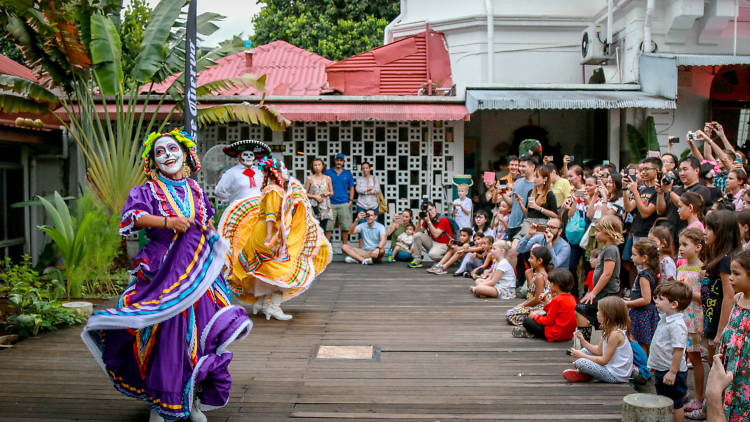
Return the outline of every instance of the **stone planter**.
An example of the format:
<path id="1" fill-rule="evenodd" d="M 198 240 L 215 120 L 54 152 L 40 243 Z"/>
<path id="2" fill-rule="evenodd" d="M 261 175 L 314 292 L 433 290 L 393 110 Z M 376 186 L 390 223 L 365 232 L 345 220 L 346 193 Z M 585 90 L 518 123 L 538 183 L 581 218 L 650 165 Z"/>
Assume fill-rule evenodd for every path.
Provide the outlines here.
<path id="1" fill-rule="evenodd" d="M 63 308 L 69 309 L 76 313 L 85 317 L 90 316 L 93 312 L 93 303 L 89 302 L 79 301 L 73 302 L 67 302 L 62 304 Z"/>

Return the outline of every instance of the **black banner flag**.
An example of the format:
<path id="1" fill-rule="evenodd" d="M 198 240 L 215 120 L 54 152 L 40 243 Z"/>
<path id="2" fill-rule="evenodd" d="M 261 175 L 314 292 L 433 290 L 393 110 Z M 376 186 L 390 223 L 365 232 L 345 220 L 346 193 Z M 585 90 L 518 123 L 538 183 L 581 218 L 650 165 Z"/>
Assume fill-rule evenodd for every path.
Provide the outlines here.
<path id="1" fill-rule="evenodd" d="M 185 64 L 184 105 L 184 129 L 193 139 L 197 140 L 197 106 L 196 83 L 196 61 L 197 47 L 196 40 L 197 0 L 190 0 L 189 2 L 186 26 Z"/>

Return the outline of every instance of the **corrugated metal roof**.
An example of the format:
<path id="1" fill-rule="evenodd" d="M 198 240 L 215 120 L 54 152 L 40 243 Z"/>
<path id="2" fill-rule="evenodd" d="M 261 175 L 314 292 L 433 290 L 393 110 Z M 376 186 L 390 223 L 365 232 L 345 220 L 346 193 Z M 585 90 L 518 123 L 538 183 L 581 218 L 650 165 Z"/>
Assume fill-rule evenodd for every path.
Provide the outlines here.
<path id="1" fill-rule="evenodd" d="M 0 74 L 7 74 L 19 77 L 33 81 L 38 81 L 38 78 L 34 74 L 32 70 L 17 62 L 3 55 L 0 55 Z"/>
<path id="2" fill-rule="evenodd" d="M 438 84 L 440 88 L 450 88 L 453 84 L 451 77 L 450 62 L 443 33 L 428 31 L 408 37 L 393 43 L 362 53 L 327 66 L 326 70 L 331 88 L 341 92 L 345 95 L 417 95 L 419 91 L 429 79 Z"/>
<path id="3" fill-rule="evenodd" d="M 667 58 L 676 59 L 676 66 L 714 66 L 750 64 L 750 56 L 715 55 L 682 54 L 670 54 L 662 53 L 660 54 L 644 54 L 646 55 L 659 58 Z"/>
<path id="4" fill-rule="evenodd" d="M 472 113 L 477 110 L 506 110 L 529 109 L 608 109 L 631 108 L 676 109 L 676 101 L 654 96 L 642 92 L 620 91 L 560 90 L 468 90 L 466 101 L 468 110 Z"/>
<path id="5" fill-rule="evenodd" d="M 386 103 L 374 104 L 338 103 L 274 103 L 269 105 L 291 121 L 310 121 L 327 122 L 372 120 L 377 121 L 448 121 L 469 120 L 470 115 L 465 106 L 460 104 L 390 104 Z"/>
<path id="6" fill-rule="evenodd" d="M 266 94 L 271 95 L 320 95 L 326 86 L 327 82 L 325 67 L 333 62 L 318 55 L 292 45 L 284 41 L 279 40 L 260 46 L 250 51 L 239 52 L 216 61 L 216 65 L 199 72 L 196 83 L 200 85 L 216 80 L 233 77 L 238 77 L 248 72 L 257 76 L 266 75 Z M 219 95 L 259 95 L 258 91 L 253 88 L 235 88 L 222 91 Z M 160 84 L 154 86 L 153 91 L 159 93 L 163 93 L 180 73 L 172 76 Z"/>

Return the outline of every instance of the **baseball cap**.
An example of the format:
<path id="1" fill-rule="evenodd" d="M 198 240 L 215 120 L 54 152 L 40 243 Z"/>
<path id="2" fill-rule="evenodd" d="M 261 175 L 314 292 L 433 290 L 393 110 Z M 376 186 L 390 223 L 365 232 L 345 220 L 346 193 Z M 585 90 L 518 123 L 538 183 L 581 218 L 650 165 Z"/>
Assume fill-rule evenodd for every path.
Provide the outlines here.
<path id="1" fill-rule="evenodd" d="M 346 155 L 342 153 L 339 153 L 335 155 L 335 159 L 339 159 L 346 160 Z"/>

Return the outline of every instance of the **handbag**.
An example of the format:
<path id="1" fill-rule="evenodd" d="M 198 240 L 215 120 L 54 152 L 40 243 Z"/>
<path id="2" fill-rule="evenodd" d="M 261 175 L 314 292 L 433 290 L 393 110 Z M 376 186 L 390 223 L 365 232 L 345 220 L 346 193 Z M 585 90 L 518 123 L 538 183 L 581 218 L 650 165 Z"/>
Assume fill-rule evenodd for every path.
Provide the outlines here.
<path id="1" fill-rule="evenodd" d="M 378 191 L 376 195 L 378 206 L 378 210 L 380 215 L 386 214 L 388 211 L 388 206 L 382 191 Z"/>
<path id="2" fill-rule="evenodd" d="M 581 215 L 581 211 L 577 210 L 567 223 L 565 229 L 566 238 L 570 244 L 579 244 L 584 236 L 586 232 L 586 224 L 585 220 Z"/>
<path id="3" fill-rule="evenodd" d="M 590 239 L 590 235 L 591 229 L 594 225 L 594 223 L 590 224 L 583 236 L 578 246 L 582 248 L 582 249 L 586 250 Z"/>

